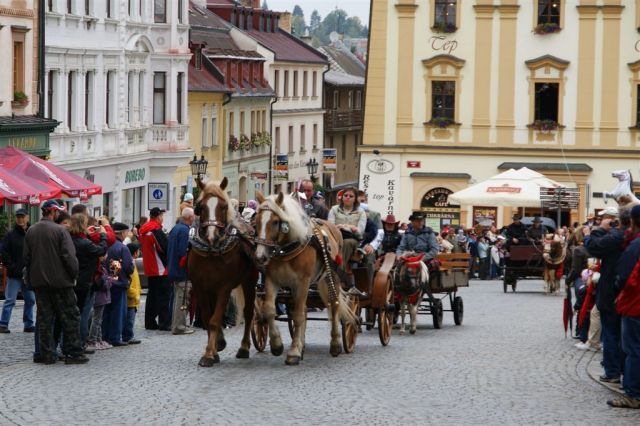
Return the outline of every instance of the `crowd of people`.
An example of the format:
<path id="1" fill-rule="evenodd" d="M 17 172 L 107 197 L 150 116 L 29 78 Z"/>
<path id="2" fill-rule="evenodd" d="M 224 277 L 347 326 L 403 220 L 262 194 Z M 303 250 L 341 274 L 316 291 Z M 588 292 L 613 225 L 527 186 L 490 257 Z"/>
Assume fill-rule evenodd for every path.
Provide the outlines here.
<path id="1" fill-rule="evenodd" d="M 10 333 L 9 324 L 18 293 L 22 294 L 24 300 L 23 321 L 25 333 L 34 333 L 34 363 L 50 364 L 62 359 L 66 364 L 84 364 L 95 351 L 138 344 L 142 341 L 135 337 L 135 322 L 141 296 L 141 283 L 135 260 L 141 256 L 149 284 L 144 320 L 146 329 L 168 331 L 176 335 L 193 333 L 193 328 L 187 326 L 186 309 L 190 297 L 186 271 L 186 259 L 190 227 L 195 219 L 192 194 L 187 195 L 177 223 L 168 235 L 163 230 L 164 209 L 152 208 L 149 219 L 144 218 L 132 230 L 127 224 L 111 221 L 106 217 L 95 218 L 88 215 L 86 206 L 77 204 L 69 211 L 55 200 L 48 200 L 41 205 L 41 220 L 31 226 L 27 210 L 21 208 L 15 212 L 15 224 L 2 241 L 2 262 L 6 267 L 7 281 L 0 325 L 0 333 Z M 37 307 L 35 319 L 33 307 Z"/>
<path id="2" fill-rule="evenodd" d="M 53 199 L 42 204 L 42 220 L 31 226 L 27 210 L 20 209 L 15 212 L 15 224 L 2 242 L 2 260 L 6 268 L 7 284 L 0 324 L 0 333 L 9 333 L 9 321 L 19 291 L 24 299 L 23 331 L 35 334 L 34 363 L 51 364 L 62 358 L 66 364 L 85 363 L 96 350 L 139 344 L 134 332 L 141 291 L 135 260 L 141 255 L 148 284 L 144 321 L 144 329 L 167 331 L 177 334 L 190 334 L 195 330 L 187 324 L 191 288 L 186 269 L 188 247 L 196 218 L 193 194 L 186 194 L 179 208 L 179 219 L 168 234 L 163 228 L 164 210 L 155 208 L 132 229 L 124 223 L 109 221 L 107 217 L 92 218 L 82 204 L 74 205 L 70 213 Z M 552 229 L 545 228 L 542 218 L 534 217 L 530 227 L 525 226 L 520 215 L 515 213 L 511 224 L 498 230 L 494 223 L 475 223 L 471 229 L 447 226 L 437 231 L 425 225 L 425 216 L 420 212 L 413 212 L 405 225 L 391 215 L 384 217 L 369 208 L 367 194 L 353 187 L 338 192 L 337 204 L 328 209 L 321 194 L 314 191 L 313 181 L 304 180 L 298 195 L 302 209 L 310 216 L 328 220 L 340 230 L 344 240 L 342 258 L 347 262 L 361 263 L 372 270 L 377 256 L 392 252 L 400 256 L 407 252 L 421 253 L 426 266 L 433 268 L 438 253 L 465 252 L 470 254 L 469 278 L 490 279 L 500 278 L 511 245 L 541 244 L 544 239 L 554 238 L 564 243 L 567 249 L 564 271 L 567 285 L 575 294 L 577 349 L 603 351 L 603 371 L 600 381 L 623 384 L 625 396 L 607 402 L 614 407 L 640 408 L 640 237 L 640 205 L 623 211 L 609 206 L 597 215 L 589 215 L 586 223 Z M 257 203 L 251 199 L 237 214 L 250 224 L 255 218 Z M 364 296 L 352 282 L 349 293 Z M 38 315 L 34 320 L 34 305 Z"/>

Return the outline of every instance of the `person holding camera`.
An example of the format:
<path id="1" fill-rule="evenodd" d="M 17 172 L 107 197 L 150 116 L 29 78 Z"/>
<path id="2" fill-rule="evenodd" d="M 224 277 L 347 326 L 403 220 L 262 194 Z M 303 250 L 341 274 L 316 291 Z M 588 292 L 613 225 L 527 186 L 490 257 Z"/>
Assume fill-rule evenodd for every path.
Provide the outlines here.
<path id="1" fill-rule="evenodd" d="M 583 232 L 585 237 L 584 246 L 591 255 L 601 259 L 600 277 L 595 295 L 597 307 L 600 313 L 604 373 L 599 379 L 604 382 L 620 383 L 622 360 L 623 355 L 620 346 L 621 320 L 615 309 L 616 290 L 615 285 L 617 272 L 616 267 L 623 250 L 625 221 L 629 225 L 629 214 L 626 210 L 625 220 L 621 220 L 617 208 L 609 206 L 598 214 L 602 218 L 600 226 L 592 228 L 585 226 Z"/>

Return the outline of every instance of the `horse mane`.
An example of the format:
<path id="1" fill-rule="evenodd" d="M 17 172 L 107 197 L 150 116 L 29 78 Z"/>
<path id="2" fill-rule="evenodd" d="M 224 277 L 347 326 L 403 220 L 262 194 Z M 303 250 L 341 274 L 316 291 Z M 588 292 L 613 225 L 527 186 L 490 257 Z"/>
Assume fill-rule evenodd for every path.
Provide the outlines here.
<path id="1" fill-rule="evenodd" d="M 243 222 L 239 220 L 239 216 L 236 210 L 232 207 L 231 200 L 227 193 L 215 182 L 209 180 L 205 185 L 198 199 L 199 203 L 202 199 L 204 194 L 214 196 L 225 201 L 229 207 L 227 210 L 227 215 L 226 219 L 228 224 L 231 224 L 237 228 L 241 228 L 241 229 L 245 227 Z"/>
<path id="2" fill-rule="evenodd" d="M 629 191 L 632 195 L 633 193 L 633 178 L 630 169 L 628 169 L 629 179 Z"/>
<path id="3" fill-rule="evenodd" d="M 266 204 L 270 210 L 274 212 L 281 220 L 289 223 L 289 235 L 294 240 L 302 241 L 306 239 L 309 234 L 309 220 L 307 216 L 300 205 L 300 203 L 290 196 L 284 196 L 282 208 L 276 202 L 277 195 L 271 195 L 264 200 L 263 205 Z"/>

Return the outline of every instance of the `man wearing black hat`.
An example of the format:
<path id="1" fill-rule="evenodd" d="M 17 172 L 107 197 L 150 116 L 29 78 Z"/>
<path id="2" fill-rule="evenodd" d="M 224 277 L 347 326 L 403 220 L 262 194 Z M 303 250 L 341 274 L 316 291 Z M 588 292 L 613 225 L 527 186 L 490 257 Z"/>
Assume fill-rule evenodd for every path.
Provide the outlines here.
<path id="1" fill-rule="evenodd" d="M 525 225 L 521 221 L 521 215 L 517 213 L 513 215 L 513 223 L 507 227 L 506 238 L 506 242 L 507 250 L 510 245 L 515 245 L 524 244 L 527 240 L 526 229 Z"/>
<path id="2" fill-rule="evenodd" d="M 0 320 L 0 333 L 9 333 L 9 324 L 12 311 L 16 301 L 18 292 L 21 291 L 24 299 L 24 309 L 23 314 L 24 332 L 35 332 L 34 317 L 35 294 L 32 290 L 27 288 L 23 280 L 23 275 L 22 271 L 24 266 L 23 250 L 25 235 L 29 225 L 29 216 L 27 210 L 21 208 L 15 212 L 15 225 L 13 229 L 6 234 L 2 246 L 2 258 L 6 267 L 7 273 L 7 284 L 5 290 L 5 299 Z"/>
<path id="3" fill-rule="evenodd" d="M 25 235 L 24 254 L 26 281 L 35 291 L 37 307 L 37 324 L 39 339 L 39 349 L 34 355 L 34 362 L 52 364 L 56 362 L 56 347 L 53 336 L 53 323 L 55 318 L 59 319 L 64 334 L 63 349 L 66 364 L 79 364 L 88 362 L 80 337 L 80 313 L 76 304 L 76 298 L 73 288 L 78 275 L 79 265 L 71 235 L 64 227 L 56 224 L 55 220 L 64 208 L 54 200 L 49 200 L 42 204 L 42 219 L 36 224 L 30 227 Z"/>
<path id="4" fill-rule="evenodd" d="M 168 277 L 167 259 L 168 251 L 168 239 L 163 230 L 162 223 L 165 210 L 155 207 L 150 210 L 150 220 L 140 227 L 139 236 L 143 258 L 144 272 L 148 279 L 148 291 L 145 309 L 145 328 L 149 330 L 159 330 L 169 331 L 171 326 L 171 320 L 170 303 L 172 291 L 172 287 Z"/>
<path id="5" fill-rule="evenodd" d="M 423 261 L 427 261 L 435 258 L 440 250 L 434 233 L 432 229 L 424 225 L 425 219 L 421 212 L 413 212 L 409 218 L 410 224 L 407 230 L 404 234 L 400 243 L 396 251 L 397 257 L 408 251 L 412 251 L 418 253 L 425 253 Z"/>
<path id="6" fill-rule="evenodd" d="M 129 226 L 123 223 L 115 222 L 112 227 L 116 237 L 116 241 L 108 250 L 105 265 L 115 279 L 113 280 L 111 290 L 111 303 L 105 307 L 102 326 L 103 332 L 103 340 L 115 347 L 128 345 L 123 339 L 123 333 L 127 316 L 127 293 L 130 283 L 130 277 L 134 270 L 133 258 L 129 250 L 122 242 L 126 236 Z"/>
<path id="7" fill-rule="evenodd" d="M 535 216 L 533 220 L 532 226 L 526 230 L 527 239 L 532 242 L 537 243 L 541 242 L 544 237 L 544 229 L 542 225 L 542 221 L 539 216 Z"/>

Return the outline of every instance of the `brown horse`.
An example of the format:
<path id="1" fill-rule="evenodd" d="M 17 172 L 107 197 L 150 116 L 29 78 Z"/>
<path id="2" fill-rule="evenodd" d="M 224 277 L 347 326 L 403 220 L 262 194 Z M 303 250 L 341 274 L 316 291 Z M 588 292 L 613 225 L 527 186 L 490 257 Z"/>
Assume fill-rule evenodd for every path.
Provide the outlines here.
<path id="1" fill-rule="evenodd" d="M 422 261 L 425 253 L 405 252 L 398 260 L 394 279 L 395 299 L 400 305 L 400 316 L 401 320 L 400 335 L 403 335 L 405 331 L 405 315 L 407 308 L 410 316 L 410 334 L 415 334 L 417 327 L 417 314 L 418 308 L 422 300 L 424 286 L 429 284 L 429 274 L 427 266 Z"/>
<path id="2" fill-rule="evenodd" d="M 279 287 L 290 287 L 294 301 L 293 321 L 294 325 L 294 336 L 285 362 L 289 365 L 297 365 L 302 358 L 305 344 L 306 318 L 306 302 L 310 285 L 318 282 L 318 290 L 323 301 L 329 308 L 331 327 L 330 353 L 336 357 L 341 351 L 339 320 L 357 327 L 357 319 L 348 307 L 345 293 L 336 274 L 327 270 L 326 263 L 340 257 L 342 246 L 342 237 L 339 230 L 332 224 L 319 220 L 312 222 L 303 211 L 298 201 L 290 197 L 285 197 L 282 193 L 265 198 L 261 193 L 257 193 L 257 199 L 260 204 L 256 217 L 257 239 L 256 258 L 258 265 L 265 268 L 265 292 L 264 315 L 269 325 L 270 347 L 273 355 L 278 356 L 284 351 L 281 336 L 275 322 L 275 301 Z M 321 236 L 325 250 L 320 249 L 311 242 L 315 235 Z M 335 297 L 331 296 L 333 288 Z M 333 280 L 333 287 L 329 280 Z"/>
<path id="3" fill-rule="evenodd" d="M 208 343 L 204 354 L 198 364 L 203 367 L 210 367 L 220 362 L 218 352 L 226 347 L 223 331 L 223 316 L 233 289 L 241 285 L 245 301 L 244 306 L 244 333 L 240 347 L 236 355 L 237 358 L 249 358 L 250 330 L 254 312 L 255 284 L 257 280 L 257 272 L 252 255 L 253 245 L 248 236 L 250 229 L 230 205 L 230 199 L 224 190 L 228 182 L 226 176 L 219 185 L 212 182 L 204 183 L 200 180 L 196 180 L 201 192 L 196 204 L 196 212 L 200 218 L 197 237 L 192 243 L 188 256 L 188 273 L 201 312 L 203 324 L 207 324 L 208 336 Z"/>

